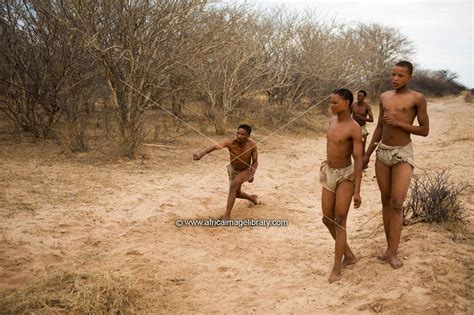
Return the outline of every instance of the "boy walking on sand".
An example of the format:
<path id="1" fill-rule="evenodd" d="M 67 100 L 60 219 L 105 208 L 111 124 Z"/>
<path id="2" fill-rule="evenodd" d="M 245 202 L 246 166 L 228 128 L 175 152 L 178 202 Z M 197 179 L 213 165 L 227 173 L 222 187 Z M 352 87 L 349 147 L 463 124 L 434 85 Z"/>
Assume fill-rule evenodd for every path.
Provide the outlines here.
<path id="1" fill-rule="evenodd" d="M 407 194 L 413 172 L 414 160 L 410 134 L 427 136 L 429 132 L 429 122 L 426 101 L 422 94 L 409 89 L 407 85 L 412 76 L 413 66 L 409 61 L 399 61 L 392 69 L 392 85 L 395 89 L 381 94 L 379 103 L 380 111 L 377 125 L 370 144 L 363 158 L 365 165 L 369 162 L 370 156 L 377 146 L 375 168 L 377 181 L 381 194 L 383 221 L 387 244 L 387 248 L 378 258 L 389 263 L 394 269 L 399 268 L 404 264 L 397 257 L 403 219 L 403 204 Z M 419 126 L 412 125 L 416 116 Z"/>
<path id="2" fill-rule="evenodd" d="M 229 219 L 236 198 L 246 199 L 257 205 L 257 195 L 249 195 L 241 191 L 241 187 L 244 182 L 248 181 L 249 183 L 253 182 L 255 173 L 258 165 L 258 160 L 257 145 L 255 141 L 249 138 L 251 131 L 251 126 L 243 124 L 238 127 L 236 137 L 232 139 L 225 140 L 220 143 L 212 145 L 192 155 L 194 160 L 199 160 L 205 155 L 215 150 L 226 148 L 229 150 L 230 158 L 230 162 L 227 166 L 228 174 L 230 183 L 226 211 L 223 217 L 224 220 Z"/>
<path id="3" fill-rule="evenodd" d="M 362 136 L 359 125 L 351 116 L 350 109 L 353 99 L 352 92 L 346 89 L 337 89 L 330 97 L 330 109 L 336 116 L 330 119 L 327 134 L 327 160 L 322 163 L 320 170 L 320 182 L 322 186 L 322 202 L 323 222 L 335 240 L 335 261 L 329 279 L 330 283 L 341 279 L 341 269 L 348 265 L 356 263 L 357 259 L 347 243 L 346 222 L 350 205 L 353 197 L 355 209 L 361 205 L 360 188 L 362 173 Z M 352 166 L 351 154 L 355 160 Z"/>
<path id="4" fill-rule="evenodd" d="M 360 126 L 362 134 L 362 144 L 363 154 L 365 154 L 366 142 L 369 133 L 367 127 L 367 122 L 374 122 L 373 116 L 370 105 L 365 102 L 365 97 L 366 99 L 367 94 L 365 90 L 359 90 L 357 94 L 357 102 L 354 102 L 351 106 L 353 120 L 354 118 Z M 363 164 L 363 169 L 367 168 L 367 165 Z"/>

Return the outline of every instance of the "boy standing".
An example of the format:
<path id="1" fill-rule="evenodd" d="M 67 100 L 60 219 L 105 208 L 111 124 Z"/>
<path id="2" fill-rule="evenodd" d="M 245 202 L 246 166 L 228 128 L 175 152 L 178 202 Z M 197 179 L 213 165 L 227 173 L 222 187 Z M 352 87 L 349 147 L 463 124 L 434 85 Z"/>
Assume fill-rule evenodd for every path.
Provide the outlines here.
<path id="1" fill-rule="evenodd" d="M 367 122 L 374 122 L 373 116 L 370 105 L 364 101 L 367 95 L 366 90 L 359 90 L 357 94 L 357 102 L 354 102 L 351 107 L 352 111 L 352 117 L 357 121 L 360 126 L 362 134 L 362 142 L 363 154 L 365 154 L 366 140 L 369 133 L 367 127 Z M 367 168 L 367 164 L 363 164 L 363 169 Z"/>
<path id="2" fill-rule="evenodd" d="M 212 145 L 192 155 L 194 160 L 199 160 L 205 155 L 215 150 L 226 148 L 228 148 L 230 156 L 230 162 L 227 166 L 228 174 L 230 183 L 226 211 L 223 217 L 224 220 L 228 220 L 236 198 L 246 199 L 257 205 L 257 195 L 249 195 L 241 191 L 242 184 L 246 181 L 253 182 L 255 173 L 258 165 L 258 160 L 257 145 L 255 141 L 249 138 L 251 131 L 251 126 L 243 124 L 238 127 L 236 137 L 233 139 L 225 140 L 217 144 Z"/>
<path id="3" fill-rule="evenodd" d="M 410 134 L 425 136 L 429 134 L 429 122 L 426 101 L 422 94 L 409 89 L 407 85 L 412 76 L 413 66 L 409 61 L 400 61 L 392 68 L 392 85 L 395 90 L 384 92 L 380 97 L 380 112 L 378 122 L 370 144 L 363 158 L 365 164 L 369 162 L 370 156 L 377 146 L 375 168 L 377 181 L 381 194 L 384 227 L 387 243 L 387 249 L 378 258 L 389 263 L 394 269 L 399 268 L 404 264 L 397 257 L 403 219 L 403 204 L 407 194 L 413 172 L 413 151 Z M 416 116 L 419 126 L 412 125 Z"/>
<path id="4" fill-rule="evenodd" d="M 354 199 L 354 207 L 358 209 L 361 203 L 360 190 L 362 171 L 362 137 L 359 125 L 351 116 L 350 109 L 353 99 L 352 92 L 346 89 L 338 89 L 330 97 L 330 109 L 336 116 L 330 119 L 327 134 L 327 160 L 322 163 L 320 171 L 320 180 L 322 187 L 322 202 L 323 222 L 335 240 L 335 261 L 329 279 L 330 283 L 341 279 L 341 269 L 348 265 L 356 263 L 357 259 L 347 244 L 346 223 L 348 213 L 352 198 Z M 352 166 L 351 154 L 355 160 Z"/>

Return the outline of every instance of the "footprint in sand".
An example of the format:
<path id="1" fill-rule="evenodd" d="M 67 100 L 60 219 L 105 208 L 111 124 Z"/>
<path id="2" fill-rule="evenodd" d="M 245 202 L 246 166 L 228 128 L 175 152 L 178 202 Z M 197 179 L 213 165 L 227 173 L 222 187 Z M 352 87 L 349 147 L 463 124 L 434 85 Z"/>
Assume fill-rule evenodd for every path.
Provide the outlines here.
<path id="1" fill-rule="evenodd" d="M 229 270 L 230 268 L 226 266 L 220 266 L 218 269 L 219 272 L 225 272 Z"/>

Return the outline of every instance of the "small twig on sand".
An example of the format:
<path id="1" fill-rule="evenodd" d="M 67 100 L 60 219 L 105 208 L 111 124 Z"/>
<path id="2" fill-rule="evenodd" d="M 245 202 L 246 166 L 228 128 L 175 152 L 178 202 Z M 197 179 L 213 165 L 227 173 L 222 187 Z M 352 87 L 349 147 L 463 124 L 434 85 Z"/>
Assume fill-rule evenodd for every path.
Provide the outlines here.
<path id="1" fill-rule="evenodd" d="M 434 282 L 436 283 L 436 279 L 432 268 L 431 266 L 432 265 L 428 263 L 428 264 L 430 268 L 431 274 Z"/>

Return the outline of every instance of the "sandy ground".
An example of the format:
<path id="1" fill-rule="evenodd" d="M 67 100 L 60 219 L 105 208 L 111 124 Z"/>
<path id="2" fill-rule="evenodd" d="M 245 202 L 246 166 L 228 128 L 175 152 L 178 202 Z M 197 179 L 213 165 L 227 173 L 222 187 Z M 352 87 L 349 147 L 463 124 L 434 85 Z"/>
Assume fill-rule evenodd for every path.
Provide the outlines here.
<path id="1" fill-rule="evenodd" d="M 0 292 L 4 294 L 59 270 L 122 273 L 155 282 L 154 288 L 148 292 L 154 298 L 145 313 L 312 313 L 316 312 L 333 313 L 474 313 L 473 285 L 474 253 L 474 210 L 472 169 L 474 106 L 466 104 L 458 97 L 429 102 L 431 132 L 428 138 L 413 137 L 418 166 L 431 173 L 449 167 L 452 181 L 472 184 L 462 197 L 470 219 L 464 229 L 451 232 L 439 225 L 417 224 L 403 227 L 400 253 L 405 265 L 397 271 L 374 258 L 385 246 L 380 210 L 379 194 L 374 175 L 373 162 L 363 176 L 362 190 L 363 206 L 357 210 L 351 209 L 348 224 L 349 241 L 360 262 L 343 270 L 343 281 L 330 285 L 327 280 L 333 262 L 334 242 L 321 221 L 320 199 L 321 187 L 317 181 L 319 164 L 325 157 L 325 137 L 294 137 L 275 135 L 260 144 L 260 164 L 254 184 L 244 184 L 244 190 L 259 194 L 262 205 L 255 206 L 238 199 L 231 216 L 235 219 L 287 219 L 289 227 L 214 227 L 175 227 L 176 219 L 215 218 L 223 213 L 227 194 L 226 151 L 215 152 L 198 162 L 191 161 L 193 151 L 210 143 L 198 135 L 184 139 L 172 146 L 147 147 L 147 159 L 122 161 L 93 158 L 92 153 L 60 154 L 55 144 L 33 143 L 25 138 L 20 141 L 3 129 L 1 138 L 0 169 Z M 266 137 L 257 133 L 254 138 L 261 140 Z"/>

